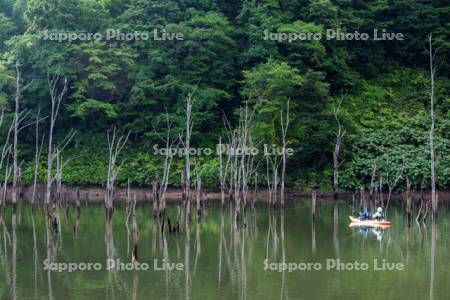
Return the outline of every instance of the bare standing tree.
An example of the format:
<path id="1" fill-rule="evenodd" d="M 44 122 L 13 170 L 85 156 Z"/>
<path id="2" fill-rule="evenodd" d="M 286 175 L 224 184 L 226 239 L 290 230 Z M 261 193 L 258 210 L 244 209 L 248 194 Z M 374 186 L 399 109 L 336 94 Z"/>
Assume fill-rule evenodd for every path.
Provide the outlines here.
<path id="1" fill-rule="evenodd" d="M 8 161 L 5 168 L 4 181 L 2 187 L 0 202 L 0 214 L 3 213 L 4 204 L 6 203 L 7 191 L 7 186 L 9 178 L 11 174 L 11 167 L 9 164 L 9 162 Z M 9 152 L 8 152 L 9 154 L 11 153 Z"/>
<path id="2" fill-rule="evenodd" d="M 254 187 L 252 201 L 252 208 L 255 208 L 255 204 L 257 197 L 258 180 L 258 174 L 255 170 L 254 185 Z M 258 168 L 257 166 L 256 171 Z"/>
<path id="3" fill-rule="evenodd" d="M 311 202 L 312 200 L 311 207 L 311 213 L 312 223 L 314 224 L 316 220 L 316 213 L 317 197 L 317 193 L 315 189 L 312 191 Z"/>
<path id="4" fill-rule="evenodd" d="M 6 201 L 7 188 L 7 184 L 9 179 L 9 177 L 11 174 L 11 168 L 10 163 L 9 161 L 12 154 L 12 145 L 10 144 L 10 140 L 11 134 L 13 131 L 14 125 L 14 121 L 13 119 L 9 128 L 8 132 L 6 136 L 6 139 L 2 148 L 0 160 L 0 168 L 1 170 L 5 164 L 5 169 L 4 182 L 2 186 L 2 190 L 0 200 L 0 209 L 3 209 L 3 206 Z M 4 113 L 3 109 L 2 112 L 0 120 L 0 127 L 3 123 L 3 111 Z"/>
<path id="5" fill-rule="evenodd" d="M 435 102 L 435 83 L 436 69 L 434 65 L 435 58 L 437 50 L 433 49 L 432 35 L 430 33 L 429 38 L 429 47 L 428 51 L 429 55 L 430 79 L 431 83 L 430 96 L 430 105 L 431 125 L 429 133 L 430 160 L 431 170 L 431 191 L 432 213 L 432 219 L 437 218 L 438 200 L 436 193 L 435 159 L 434 135 L 435 127 L 435 112 L 434 108 Z"/>
<path id="6" fill-rule="evenodd" d="M 36 193 L 37 180 L 39 168 L 39 163 L 42 150 L 43 147 L 44 135 L 40 144 L 39 146 L 39 129 L 40 111 L 41 111 L 40 107 L 39 107 L 36 119 L 35 140 L 35 153 L 34 172 L 33 187 L 31 203 L 33 204 L 35 203 Z"/>
<path id="7" fill-rule="evenodd" d="M 407 217 L 408 227 L 410 227 L 412 223 L 412 201 L 411 186 L 411 182 L 409 178 L 407 176 L 406 181 L 406 196 L 405 194 L 406 200 L 406 207 Z"/>
<path id="8" fill-rule="evenodd" d="M 118 173 L 122 166 L 123 162 L 119 165 L 117 165 L 117 160 L 119 155 L 123 149 L 127 142 L 130 134 L 130 130 L 126 135 L 122 134 L 118 135 L 120 134 L 114 126 L 111 132 L 109 129 L 107 134 L 108 142 L 109 158 L 108 169 L 105 199 L 105 206 L 108 219 L 111 219 L 113 214 L 113 205 L 115 189 L 115 184 Z"/>
<path id="9" fill-rule="evenodd" d="M 243 194 L 244 208 L 246 207 L 247 201 L 247 197 L 251 178 L 255 175 L 255 182 L 256 180 L 256 173 L 259 167 L 259 165 L 260 161 L 256 162 L 255 161 L 255 155 L 251 155 L 247 157 L 245 166 L 243 170 L 243 182 L 242 186 Z"/>
<path id="10" fill-rule="evenodd" d="M 157 182 L 158 176 L 158 174 L 155 175 L 155 180 L 152 184 L 152 188 L 153 206 L 153 219 L 154 217 L 155 221 L 159 214 L 159 187 L 160 185 L 158 181 Z"/>
<path id="11" fill-rule="evenodd" d="M 73 160 L 79 157 L 73 157 L 66 160 L 65 161 L 59 149 L 58 148 L 58 151 L 55 156 L 56 160 L 56 168 L 54 178 L 53 176 L 52 181 L 56 181 L 57 193 L 57 197 L 58 201 L 62 201 L 61 191 L 62 193 L 62 183 L 63 171 L 64 169 L 67 165 L 69 163 Z"/>
<path id="12" fill-rule="evenodd" d="M 184 142 L 181 138 L 184 148 L 185 162 L 185 172 L 184 177 L 185 181 L 184 185 L 186 190 L 185 191 L 186 199 L 188 204 L 190 205 L 190 200 L 191 174 L 190 149 L 190 145 L 192 133 L 193 125 L 192 116 L 192 112 L 193 104 L 195 100 L 194 95 L 196 87 L 193 92 L 188 94 L 186 101 L 186 107 L 185 111 L 186 121 L 185 125 L 186 127 L 185 131 Z"/>
<path id="13" fill-rule="evenodd" d="M 154 128 L 155 132 L 158 136 L 165 144 L 165 153 L 163 167 L 163 175 L 161 183 L 159 187 L 158 195 L 159 203 L 159 207 L 158 207 L 160 219 L 163 221 L 165 220 L 166 194 L 168 186 L 171 166 L 173 160 L 173 156 L 172 151 L 177 152 L 179 145 L 181 139 L 177 138 L 175 139 L 171 137 L 172 133 L 171 131 L 173 123 L 169 116 L 168 112 L 166 112 L 166 131 L 164 136 L 161 136 L 156 128 Z"/>
<path id="14" fill-rule="evenodd" d="M 382 175 L 379 179 L 378 188 L 378 196 L 379 196 L 378 200 L 378 204 L 381 204 L 381 206 L 384 206 L 384 202 L 383 187 L 384 183 Z"/>
<path id="15" fill-rule="evenodd" d="M 273 160 L 271 160 L 272 164 L 272 178 L 273 198 L 273 202 L 274 208 L 277 204 L 278 198 L 278 187 L 280 182 L 279 175 L 279 168 L 281 161 L 277 156 L 276 157 L 275 155 Z"/>
<path id="16" fill-rule="evenodd" d="M 270 155 L 266 155 L 266 178 L 268 193 L 268 197 L 269 205 L 273 205 L 275 208 L 278 200 L 278 196 L 279 174 L 279 167 L 282 160 L 275 156 L 272 159 Z"/>
<path id="17" fill-rule="evenodd" d="M 249 109 L 247 105 L 240 113 L 239 125 L 235 132 L 234 136 L 236 148 L 241 155 L 235 152 L 234 159 L 234 185 L 235 191 L 234 196 L 236 205 L 235 208 L 235 221 L 236 228 L 240 221 L 241 209 L 241 200 L 244 200 L 244 208 L 245 204 L 244 192 L 247 188 L 248 182 L 248 175 L 246 171 L 246 161 L 251 159 L 251 154 L 248 154 L 247 151 L 241 151 L 248 148 L 251 146 L 251 138 L 250 127 L 256 110 L 256 106 L 254 107 L 252 112 L 249 113 Z"/>
<path id="18" fill-rule="evenodd" d="M 370 201 L 376 204 L 374 198 L 374 192 L 376 192 L 376 184 L 375 179 L 376 181 L 377 164 L 377 160 L 373 158 L 372 163 L 372 168 L 371 177 L 369 194 L 370 196 Z"/>
<path id="19" fill-rule="evenodd" d="M 227 157 L 227 162 L 225 166 L 221 162 L 222 176 L 222 181 L 225 182 L 227 174 L 227 166 L 229 166 L 229 185 L 228 189 L 230 201 L 231 200 L 235 199 L 236 190 L 238 185 L 237 180 L 238 182 L 238 170 L 237 172 L 238 164 L 238 158 L 237 151 L 239 146 L 238 143 L 238 129 L 232 129 L 230 123 L 224 114 L 223 118 L 226 131 L 227 135 L 228 143 L 226 151 Z"/>
<path id="20" fill-rule="evenodd" d="M 227 164 L 224 164 L 223 159 L 223 150 L 222 138 L 219 138 L 218 150 L 219 158 L 219 176 L 220 180 L 221 198 L 221 203 L 222 207 L 224 205 L 225 195 L 226 182 L 227 174 L 227 169 L 230 161 L 230 157 L 228 154 L 228 159 L 226 163 Z"/>
<path id="21" fill-rule="evenodd" d="M 223 162 L 222 155 L 220 151 L 220 173 L 222 195 L 224 194 L 225 184 L 227 175 L 229 175 L 229 190 L 230 200 L 233 199 L 235 202 L 235 222 L 236 228 L 240 221 L 241 207 L 241 200 L 243 200 L 245 208 L 246 198 L 250 177 L 254 171 L 254 159 L 247 149 L 249 149 L 253 146 L 251 136 L 250 127 L 255 113 L 256 105 L 250 113 L 247 104 L 244 108 L 240 109 L 239 114 L 239 121 L 236 128 L 232 128 L 226 116 L 224 114 L 224 121 L 228 142 L 226 149 L 223 149 L 221 141 L 219 142 L 220 150 L 221 151 L 225 150 L 228 157 L 225 165 Z M 228 173 L 229 166 L 229 174 Z"/>
<path id="22" fill-rule="evenodd" d="M 202 187 L 200 169 L 199 171 L 197 167 L 196 170 L 196 180 L 197 184 L 196 199 L 196 205 L 197 215 L 198 221 L 200 217 L 201 219 L 201 197 Z"/>
<path id="23" fill-rule="evenodd" d="M 13 140 L 12 152 L 13 156 L 13 175 L 12 194 L 12 198 L 13 210 L 15 213 L 17 202 L 17 186 L 19 179 L 18 152 L 18 136 L 21 129 L 21 124 L 30 112 L 26 110 L 22 111 L 20 109 L 20 100 L 23 93 L 30 85 L 32 82 L 29 83 L 24 86 L 21 85 L 21 75 L 20 66 L 18 61 L 15 66 L 16 74 L 16 83 L 15 96 L 14 100 L 15 106 L 13 124 L 14 131 Z"/>
<path id="24" fill-rule="evenodd" d="M 397 173 L 394 178 L 390 178 L 388 173 L 387 175 L 386 173 L 386 182 L 388 186 L 388 197 L 386 206 L 385 210 L 385 214 L 387 215 L 387 211 L 389 207 L 390 201 L 392 194 L 393 190 L 396 186 L 399 180 L 402 178 L 404 170 L 404 160 L 400 169 Z"/>
<path id="25" fill-rule="evenodd" d="M 286 115 L 287 116 L 283 117 L 283 111 L 280 112 L 280 120 L 282 132 L 282 145 L 283 149 L 282 156 L 282 164 L 281 185 L 281 206 L 284 206 L 285 194 L 285 179 L 286 165 L 287 159 L 286 155 L 287 141 L 287 133 L 289 125 L 290 119 L 290 115 L 289 106 L 290 102 L 288 99 L 287 104 L 286 111 Z"/>
<path id="26" fill-rule="evenodd" d="M 342 140 L 346 132 L 342 127 L 339 116 L 340 107 L 345 97 L 341 97 L 339 101 L 335 103 L 333 109 L 334 117 L 336 121 L 338 128 L 336 133 L 336 137 L 335 148 L 333 154 L 333 192 L 335 200 L 337 200 L 337 193 L 339 186 L 339 168 L 342 162 L 339 161 L 339 157 Z"/>
<path id="27" fill-rule="evenodd" d="M 270 173 L 271 167 L 271 161 L 269 157 L 270 156 L 266 156 L 266 173 L 265 175 L 267 184 L 268 196 L 268 200 L 269 206 L 272 204 L 273 188 L 272 186 L 273 182 L 271 179 Z"/>
<path id="28" fill-rule="evenodd" d="M 73 130 L 70 131 L 59 145 L 54 145 L 53 137 L 55 125 L 59 112 L 62 101 L 67 92 L 67 86 L 68 82 L 67 77 L 62 77 L 58 74 L 51 76 L 48 73 L 47 80 L 51 103 L 51 113 L 49 117 L 49 131 L 48 144 L 47 167 L 47 179 L 45 199 L 45 204 L 48 209 L 51 201 L 51 195 L 52 185 L 54 178 L 52 175 L 53 164 L 57 156 L 62 153 L 62 151 L 71 141 L 75 134 Z M 58 86 L 62 85 L 62 87 Z"/>

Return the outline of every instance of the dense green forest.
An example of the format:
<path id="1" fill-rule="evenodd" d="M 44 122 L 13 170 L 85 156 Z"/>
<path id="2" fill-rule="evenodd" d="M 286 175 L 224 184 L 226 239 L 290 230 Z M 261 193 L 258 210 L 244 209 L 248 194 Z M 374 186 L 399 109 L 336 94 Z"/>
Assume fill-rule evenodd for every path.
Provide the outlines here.
<path id="1" fill-rule="evenodd" d="M 71 128 L 77 133 L 63 155 L 74 158 L 63 171 L 63 184 L 104 184 L 108 167 L 107 130 L 113 126 L 132 133 L 121 158 L 125 162 L 117 180 L 124 185 L 129 177 L 133 185 L 148 186 L 159 171 L 162 158 L 153 154 L 153 145 L 160 142 L 154 129 L 164 126 L 166 110 L 174 122 L 177 135 L 185 129 L 185 102 L 188 93 L 195 91 L 192 147 L 214 147 L 225 134 L 224 115 L 235 125 L 240 106 L 258 104 L 252 127 L 253 140 L 280 145 L 280 112 L 290 102 L 291 122 L 288 132 L 289 144 L 296 152 L 287 162 L 288 185 L 303 190 L 313 187 L 331 191 L 333 172 L 333 152 L 336 140 L 337 125 L 333 112 L 334 104 L 341 99 L 340 118 L 345 132 L 341 152 L 341 188 L 357 188 L 370 183 L 374 163 L 378 174 L 388 185 L 403 169 L 400 188 L 408 177 L 416 188 L 429 188 L 430 179 L 428 133 L 431 124 L 427 40 L 432 33 L 438 63 L 436 117 L 437 185 L 441 189 L 450 187 L 450 66 L 445 59 L 450 57 L 450 3 L 446 0 L 296 0 L 226 1 L 166 0 L 0 0 L 0 103 L 6 125 L 13 117 L 15 89 L 15 64 L 20 63 L 23 84 L 32 83 L 22 95 L 21 106 L 30 110 L 28 120 L 34 120 L 39 109 L 42 116 L 48 116 L 51 110 L 47 80 L 49 72 L 67 75 L 69 86 L 56 127 L 56 140 L 61 140 Z M 404 34 L 405 39 L 392 41 L 319 39 L 315 40 L 278 41 L 264 38 L 264 32 L 280 33 L 299 32 L 325 33 L 330 28 L 350 32 L 371 32 L 375 29 Z M 58 41 L 45 38 L 50 32 L 105 33 L 110 28 L 124 33 L 147 32 L 152 38 L 154 30 L 183 34 L 183 40 L 107 40 L 101 39 Z M 19 138 L 23 182 L 32 182 L 35 138 L 35 125 L 22 129 Z M 206 185 L 218 186 L 218 159 L 215 155 L 195 157 L 195 171 L 201 170 Z M 179 183 L 183 160 L 175 160 L 171 183 Z M 39 171 L 40 181 L 46 181 L 46 163 L 44 146 Z M 47 133 L 49 117 L 40 122 L 41 137 Z M 4 138 L 9 126 L 4 125 L 1 129 Z M 266 172 L 262 163 L 260 173 Z"/>

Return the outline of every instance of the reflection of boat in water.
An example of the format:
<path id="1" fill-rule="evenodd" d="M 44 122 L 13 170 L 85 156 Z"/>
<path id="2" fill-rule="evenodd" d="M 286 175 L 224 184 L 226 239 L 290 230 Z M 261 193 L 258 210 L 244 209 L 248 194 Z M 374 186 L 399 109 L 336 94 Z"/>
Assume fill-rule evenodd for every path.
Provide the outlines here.
<path id="1" fill-rule="evenodd" d="M 385 229 L 389 228 L 389 226 L 385 226 L 387 225 L 380 227 L 371 227 L 365 226 L 351 227 L 353 228 L 357 228 L 360 234 L 367 238 L 372 234 L 376 236 L 376 239 L 381 242 L 385 231 Z"/>
<path id="2" fill-rule="evenodd" d="M 391 226 L 391 222 L 386 220 L 360 220 L 359 218 L 351 216 L 349 216 L 351 222 L 349 226 L 352 227 L 372 227 L 383 228 L 387 228 Z"/>

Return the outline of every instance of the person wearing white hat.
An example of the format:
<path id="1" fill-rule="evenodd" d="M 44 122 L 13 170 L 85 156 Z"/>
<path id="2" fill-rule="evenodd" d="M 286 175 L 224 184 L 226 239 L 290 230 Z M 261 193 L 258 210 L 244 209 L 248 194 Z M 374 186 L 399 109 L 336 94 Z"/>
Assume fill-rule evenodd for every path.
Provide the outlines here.
<path id="1" fill-rule="evenodd" d="M 380 206 L 379 208 L 378 206 L 377 211 L 376 213 L 372 215 L 372 218 L 375 219 L 380 220 L 384 218 L 383 214 L 383 210 Z"/>

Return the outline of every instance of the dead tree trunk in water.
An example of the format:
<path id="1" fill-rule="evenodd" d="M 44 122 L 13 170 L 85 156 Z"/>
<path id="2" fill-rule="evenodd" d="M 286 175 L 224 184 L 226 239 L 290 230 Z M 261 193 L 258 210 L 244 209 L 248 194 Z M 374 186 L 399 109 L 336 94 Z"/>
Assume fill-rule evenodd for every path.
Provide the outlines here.
<path id="1" fill-rule="evenodd" d="M 183 168 L 180 173 L 181 173 L 181 183 L 182 203 L 185 203 L 186 201 L 186 180 L 185 171 Z"/>
<path id="2" fill-rule="evenodd" d="M 376 189 L 375 185 L 376 176 L 377 162 L 378 161 L 374 160 L 372 162 L 372 171 L 370 185 L 370 202 L 374 204 L 375 208 L 377 205 L 377 204 L 374 198 L 374 191 L 376 194 Z"/>
<path id="3" fill-rule="evenodd" d="M 344 98 L 343 96 L 338 103 L 334 105 L 333 109 L 334 115 L 334 117 L 338 126 L 338 129 L 336 133 L 336 141 L 334 150 L 333 155 L 333 194 L 334 200 L 337 200 L 337 194 L 339 186 L 339 168 L 341 164 L 341 162 L 339 162 L 339 156 L 342 140 L 346 132 L 346 131 L 342 129 L 342 126 L 339 117 L 339 113 L 340 107 Z"/>
<path id="4" fill-rule="evenodd" d="M 254 188 L 252 202 L 252 208 L 256 207 L 255 206 L 255 203 L 257 199 L 257 195 L 258 181 L 258 174 L 259 173 L 255 172 L 254 184 Z"/>
<path id="5" fill-rule="evenodd" d="M 159 216 L 164 225 L 166 202 L 166 192 L 168 187 L 171 165 L 173 160 L 173 156 L 172 152 L 176 153 L 178 149 L 179 145 L 179 141 L 181 141 L 181 137 L 178 139 L 173 139 L 171 136 L 172 122 L 170 118 L 168 113 L 166 111 L 166 129 L 165 136 L 160 136 L 155 127 L 155 131 L 162 141 L 164 142 L 166 150 L 165 153 L 163 167 L 163 175 L 161 183 L 158 194 L 159 202 Z"/>
<path id="6" fill-rule="evenodd" d="M 222 207 L 224 205 L 225 195 L 226 170 L 224 170 L 222 147 L 222 141 L 220 137 L 219 139 L 219 147 L 218 151 L 219 157 L 219 175 L 220 179 L 221 199 L 221 203 Z"/>
<path id="7" fill-rule="evenodd" d="M 282 153 L 282 165 L 281 186 L 281 194 L 280 198 L 281 206 L 284 207 L 285 199 L 285 181 L 286 165 L 287 159 L 286 155 L 287 141 L 287 133 L 289 125 L 290 120 L 289 107 L 289 99 L 287 102 L 285 121 L 283 115 L 283 111 L 281 111 L 280 116 L 280 120 L 282 132 L 282 148 L 283 146 Z"/>
<path id="8" fill-rule="evenodd" d="M 438 200 L 436 196 L 435 160 L 434 136 L 435 126 L 435 112 L 434 108 L 435 102 L 435 80 L 436 70 L 434 65 L 434 61 L 436 53 L 437 52 L 433 49 L 432 36 L 430 33 L 429 40 L 429 48 L 428 50 L 429 54 L 430 76 L 431 85 L 430 98 L 430 102 L 431 127 L 429 133 L 430 160 L 431 170 L 431 193 L 432 215 L 432 219 L 436 219 L 438 212 Z"/>
<path id="9" fill-rule="evenodd" d="M 421 189 L 420 194 L 419 202 L 420 202 L 419 210 L 416 217 L 416 222 L 417 222 L 421 219 L 423 215 L 422 211 L 424 204 L 424 202 L 426 206 L 427 204 L 424 196 L 423 189 Z"/>
<path id="10" fill-rule="evenodd" d="M 7 187 L 9 178 L 11 174 L 11 167 L 8 163 L 5 168 L 4 181 L 3 183 L 1 196 L 0 201 L 0 213 L 3 213 L 4 206 L 6 202 L 7 194 Z"/>
<path id="11" fill-rule="evenodd" d="M 404 162 L 403 161 L 401 168 L 397 174 L 397 175 L 392 183 L 391 179 L 387 179 L 386 181 L 388 185 L 388 196 L 387 203 L 385 209 L 385 215 L 387 218 L 387 210 L 388 210 L 392 194 L 392 193 L 398 182 L 402 177 L 403 175 L 404 166 Z M 389 176 L 385 176 L 388 178 L 389 178 Z"/>
<path id="12" fill-rule="evenodd" d="M 244 201 L 244 208 L 245 210 L 246 199 L 246 195 L 248 188 L 249 179 L 253 171 L 253 158 L 250 158 L 251 154 L 244 150 L 252 146 L 252 142 L 250 128 L 255 112 L 256 106 L 250 114 L 247 106 L 240 110 L 238 128 L 231 129 L 230 124 L 224 115 L 224 119 L 231 148 L 228 153 L 230 164 L 230 194 L 234 194 L 233 197 L 235 201 L 235 224 L 236 230 L 240 223 L 241 207 L 241 201 Z M 226 174 L 226 167 L 225 170 L 222 174 Z"/>
<path id="13" fill-rule="evenodd" d="M 56 193 L 57 197 L 56 198 L 58 202 L 58 205 L 61 205 L 61 201 L 62 199 L 61 195 L 62 181 L 63 161 L 63 159 L 61 155 L 57 155 L 56 160 L 56 172 L 55 176 L 56 184 Z"/>
<path id="14" fill-rule="evenodd" d="M 2 169 L 6 161 L 5 169 L 4 182 L 2 186 L 2 188 L 0 200 L 0 213 L 2 213 L 4 206 L 6 202 L 7 190 L 7 186 L 9 178 L 11 174 L 10 157 L 12 154 L 11 146 L 9 140 L 14 127 L 14 121 L 13 121 L 10 126 L 6 137 L 6 140 L 3 146 L 0 159 L 0 169 Z M 3 114 L 4 112 L 3 109 L 0 118 L 0 126 L 2 125 L 3 121 Z"/>
<path id="15" fill-rule="evenodd" d="M 77 186 L 76 193 L 76 200 L 75 198 L 76 206 L 77 216 L 77 220 L 80 219 L 81 202 L 80 201 L 80 190 Z"/>
<path id="16" fill-rule="evenodd" d="M 242 171 L 241 164 L 239 164 L 239 156 L 237 152 L 234 155 L 233 163 L 234 183 L 233 185 L 234 189 L 234 193 L 233 197 L 235 201 L 235 224 L 236 230 L 240 224 L 241 204 L 241 196 L 240 198 L 241 191 L 241 187 Z M 242 112 L 240 118 L 240 123 L 234 134 L 235 138 L 235 142 L 233 143 L 235 146 L 235 150 L 243 148 L 242 124 Z"/>
<path id="17" fill-rule="evenodd" d="M 275 164 L 276 162 L 276 160 L 274 160 L 273 171 L 273 189 L 274 203 L 275 207 L 278 200 L 278 193 L 279 177 L 278 168 L 279 170 L 279 163 Z"/>
<path id="18" fill-rule="evenodd" d="M 223 206 L 225 202 L 225 191 L 227 188 L 227 178 L 229 174 L 231 160 L 232 156 L 229 150 L 229 145 L 222 144 L 222 138 L 219 138 L 219 143 L 217 151 L 219 156 L 219 176 L 220 180 L 221 198 L 221 205 Z M 232 199 L 232 186 L 233 188 L 232 180 L 230 180 L 230 184 L 228 187 L 228 192 L 230 200 Z M 224 152 L 226 153 L 227 159 L 225 163 L 223 157 Z M 226 117 L 224 119 L 225 126 L 227 126 Z"/>
<path id="19" fill-rule="evenodd" d="M 15 67 L 16 71 L 16 85 L 15 96 L 14 100 L 15 106 L 13 124 L 14 131 L 13 140 L 12 152 L 13 162 L 13 172 L 12 195 L 12 199 L 13 211 L 15 214 L 17 202 L 17 186 L 19 178 L 18 153 L 18 137 L 19 131 L 23 128 L 20 128 L 21 122 L 25 119 L 29 112 L 25 111 L 21 112 L 20 109 L 20 99 L 23 92 L 29 87 L 30 83 L 23 87 L 21 85 L 21 75 L 19 63 L 16 63 Z"/>
<path id="20" fill-rule="evenodd" d="M 159 183 L 155 181 L 152 185 L 153 199 L 153 218 L 155 219 L 158 217 L 159 213 Z"/>
<path id="21" fill-rule="evenodd" d="M 311 212 L 312 222 L 314 223 L 316 220 L 316 206 L 317 194 L 315 190 L 313 190 L 312 195 Z"/>
<path id="22" fill-rule="evenodd" d="M 259 163 L 255 164 L 255 156 L 253 155 L 244 155 L 242 159 L 241 167 L 242 171 L 242 192 L 243 206 L 244 210 L 246 209 L 248 194 L 249 186 L 251 178 L 256 171 L 259 165 Z"/>
<path id="23" fill-rule="evenodd" d="M 241 198 L 242 192 L 241 188 L 243 188 L 242 181 L 244 174 L 243 175 L 244 170 L 245 162 L 244 164 L 245 157 L 245 153 L 240 153 L 239 149 L 243 149 L 246 144 L 247 132 L 246 130 L 248 122 L 248 111 L 246 107 L 244 114 L 241 109 L 239 117 L 239 122 L 238 127 L 232 130 L 231 127 L 228 127 L 229 131 L 229 138 L 231 142 L 231 152 L 232 157 L 231 166 L 231 178 L 233 190 L 233 198 L 235 202 L 234 215 L 235 213 L 235 228 L 237 229 L 240 223 L 241 207 Z"/>
<path id="24" fill-rule="evenodd" d="M 19 106 L 19 102 L 21 94 L 20 79 L 20 72 L 18 64 L 16 66 L 16 91 L 15 100 L 14 125 L 13 148 L 13 176 L 12 193 L 12 197 L 13 211 L 15 212 L 16 208 L 17 198 L 17 193 L 18 167 L 18 145 L 17 147 L 18 142 L 19 120 L 19 113 L 20 109 Z"/>
<path id="25" fill-rule="evenodd" d="M 266 157 L 266 171 L 267 183 L 269 195 L 269 204 L 271 204 L 275 209 L 277 202 L 279 180 L 278 171 L 281 160 L 278 160 L 276 156 L 272 159 L 267 156 Z"/>
<path id="26" fill-rule="evenodd" d="M 268 194 L 268 198 L 269 206 L 272 204 L 272 196 L 273 192 L 272 189 L 272 185 L 273 181 L 271 180 L 270 173 L 270 164 L 269 162 L 270 160 L 268 156 L 266 156 L 266 177 Z"/>
<path id="27" fill-rule="evenodd" d="M 381 205 L 381 207 L 384 207 L 384 203 L 383 186 L 383 179 L 381 176 L 379 179 L 379 205 Z"/>
<path id="28" fill-rule="evenodd" d="M 67 91 L 67 84 L 68 82 L 66 76 L 62 80 L 62 87 L 60 90 L 57 85 L 60 85 L 60 74 L 50 77 L 50 74 L 48 74 L 47 79 L 48 86 L 51 102 L 51 113 L 49 117 L 49 130 L 48 145 L 47 168 L 47 181 L 45 199 L 45 204 L 48 209 L 51 201 L 51 193 L 53 180 L 52 171 L 53 164 L 55 159 L 70 142 L 74 135 L 74 132 L 71 130 L 66 136 L 59 146 L 55 146 L 53 143 L 54 126 L 58 115 L 61 103 Z"/>
<path id="29" fill-rule="evenodd" d="M 115 190 L 115 182 L 119 171 L 123 163 L 117 166 L 117 159 L 119 155 L 123 149 L 129 138 L 130 132 L 126 135 L 122 135 L 118 136 L 118 132 L 114 126 L 112 130 L 108 130 L 107 136 L 108 142 L 109 158 L 107 178 L 105 198 L 105 207 L 108 219 L 111 219 L 113 214 L 113 205 Z"/>
<path id="30" fill-rule="evenodd" d="M 34 169 L 33 186 L 32 197 L 31 201 L 32 205 L 34 205 L 36 196 L 36 190 L 37 182 L 39 167 L 40 158 L 42 150 L 44 140 L 43 137 L 39 146 L 39 125 L 40 111 L 40 107 L 39 107 L 36 119 L 35 142 L 35 156 Z"/>
<path id="31" fill-rule="evenodd" d="M 193 93 L 189 93 L 186 102 L 186 112 L 185 110 L 186 121 L 185 137 L 183 144 L 184 144 L 185 164 L 185 187 L 186 191 L 185 191 L 187 203 L 184 204 L 190 204 L 190 193 L 191 181 L 190 183 L 191 175 L 190 148 L 190 144 L 193 126 L 193 123 L 191 118 L 192 114 L 192 110 L 194 101 L 195 100 L 194 95 L 195 89 Z"/>
<path id="32" fill-rule="evenodd" d="M 197 183 L 196 200 L 197 218 L 200 218 L 201 216 L 201 207 L 200 203 L 201 199 L 201 188 L 202 190 L 201 183 L 201 177 L 199 173 L 197 172 Z"/>
<path id="33" fill-rule="evenodd" d="M 360 198 L 361 204 L 363 208 L 364 211 L 368 210 L 367 209 L 367 201 L 365 195 L 365 191 L 364 187 L 361 187 L 360 192 Z"/>
<path id="34" fill-rule="evenodd" d="M 411 184 L 410 180 L 407 176 L 406 181 L 406 204 L 407 220 L 408 226 L 409 228 L 412 224 L 412 203 Z"/>

